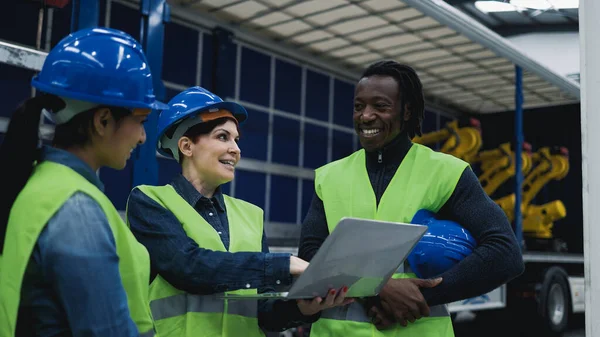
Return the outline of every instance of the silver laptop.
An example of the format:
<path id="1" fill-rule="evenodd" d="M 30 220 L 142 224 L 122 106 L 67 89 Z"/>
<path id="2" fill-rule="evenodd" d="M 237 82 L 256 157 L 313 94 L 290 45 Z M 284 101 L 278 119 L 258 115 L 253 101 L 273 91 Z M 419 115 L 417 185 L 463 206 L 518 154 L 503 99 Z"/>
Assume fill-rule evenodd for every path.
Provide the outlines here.
<path id="1" fill-rule="evenodd" d="M 352 218 L 345 217 L 341 219 L 333 232 L 329 235 L 315 255 L 306 270 L 300 275 L 287 292 L 274 292 L 258 294 L 221 294 L 219 298 L 236 299 L 267 299 L 274 298 L 297 299 L 309 299 L 318 296 L 325 298 L 330 289 L 339 289 L 347 285 L 349 289 L 346 297 L 367 297 L 377 295 L 396 270 L 402 265 L 409 254 L 427 230 L 428 226 L 402 223 Z"/>

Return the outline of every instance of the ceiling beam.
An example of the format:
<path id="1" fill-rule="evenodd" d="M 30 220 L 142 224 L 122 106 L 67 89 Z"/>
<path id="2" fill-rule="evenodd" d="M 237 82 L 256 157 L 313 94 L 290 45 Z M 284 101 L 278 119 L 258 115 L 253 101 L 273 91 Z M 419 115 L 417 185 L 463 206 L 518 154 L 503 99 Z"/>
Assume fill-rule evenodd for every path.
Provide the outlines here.
<path id="1" fill-rule="evenodd" d="M 477 0 L 443 0 L 447 3 L 453 6 L 459 5 L 467 3 L 473 3 Z"/>
<path id="2" fill-rule="evenodd" d="M 511 24 L 495 26 L 490 28 L 500 35 L 505 37 L 517 35 L 522 34 L 532 33 L 559 32 L 579 32 L 579 27 L 578 23 L 564 23 L 562 24 Z"/>
<path id="3" fill-rule="evenodd" d="M 441 24 L 446 25 L 451 29 L 463 34 L 468 38 L 488 48 L 499 56 L 504 57 L 521 67 L 525 70 L 534 74 L 556 86 L 577 99 L 580 99 L 580 85 L 576 82 L 531 59 L 518 49 L 507 43 L 505 39 L 495 32 L 486 27 L 471 17 L 448 4 L 441 1 L 403 0 L 406 4 L 429 16 Z"/>

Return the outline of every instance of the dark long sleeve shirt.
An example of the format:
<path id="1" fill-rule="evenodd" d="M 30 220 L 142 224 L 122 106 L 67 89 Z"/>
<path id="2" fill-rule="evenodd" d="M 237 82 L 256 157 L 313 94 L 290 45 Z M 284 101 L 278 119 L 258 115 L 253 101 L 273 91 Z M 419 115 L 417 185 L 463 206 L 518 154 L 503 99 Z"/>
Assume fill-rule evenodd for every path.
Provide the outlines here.
<path id="1" fill-rule="evenodd" d="M 438 212 L 440 218 L 458 222 L 472 234 L 478 244 L 474 252 L 454 267 L 442 274 L 443 282 L 434 288 L 422 288 L 421 292 L 430 306 L 449 303 L 483 294 L 496 288 L 521 274 L 524 270 L 522 255 L 508 220 L 501 208 L 484 192 L 477 177 L 468 166 L 462 174 L 451 196 Z M 366 159 L 367 171 L 378 203 L 412 144 L 404 132 L 399 137 L 379 152 L 367 152 Z M 322 200 L 315 194 L 302 227 L 299 251 L 300 258 L 310 261 L 329 233 Z"/>
<path id="2" fill-rule="evenodd" d="M 264 231 L 262 239 L 262 252 L 221 252 L 202 248 L 186 234 L 181 224 L 172 212 L 163 207 L 136 188 L 129 197 L 127 216 L 132 231 L 137 239 L 148 249 L 151 261 L 151 275 L 152 279 L 158 274 L 175 287 L 188 293 L 204 295 L 249 288 L 257 288 L 260 293 L 274 291 L 274 285 L 290 285 L 293 279 L 289 273 L 290 255 L 283 253 L 270 253 Z M 230 238 L 226 207 L 219 189 L 211 199 L 202 196 L 186 178 L 179 174 L 171 184 L 181 197 L 194 207 L 203 218 L 217 231 L 226 249 L 229 249 Z M 281 331 L 306 323 L 312 323 L 319 316 L 304 316 L 299 310 L 295 301 L 267 300 L 258 302 L 258 315 L 259 325 L 264 329 L 270 331 Z"/>

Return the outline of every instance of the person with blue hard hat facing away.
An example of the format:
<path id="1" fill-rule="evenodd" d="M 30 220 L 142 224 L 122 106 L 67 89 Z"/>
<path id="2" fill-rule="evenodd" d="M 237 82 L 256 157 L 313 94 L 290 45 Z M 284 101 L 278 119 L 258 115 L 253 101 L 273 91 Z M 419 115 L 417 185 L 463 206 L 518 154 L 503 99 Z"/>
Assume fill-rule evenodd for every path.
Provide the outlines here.
<path id="1" fill-rule="evenodd" d="M 152 266 L 150 304 L 157 331 L 162 336 L 263 336 L 263 331 L 280 331 L 314 321 L 321 310 L 350 303 L 345 297 L 347 288 L 331 289 L 326 298 L 293 301 L 273 300 L 225 300 L 215 294 L 226 294 L 252 293 L 272 291 L 274 287 L 290 285 L 293 275 L 300 275 L 309 263 L 289 254 L 270 253 L 263 226 L 263 210 L 253 204 L 225 195 L 220 186 L 233 180 L 242 153 L 238 145 L 240 134 L 239 126 L 248 117 L 245 109 L 237 103 L 223 101 L 216 95 L 200 87 L 192 87 L 175 96 L 169 103 L 170 109 L 159 114 L 157 149 L 162 155 L 173 158 L 180 164 L 182 171 L 169 184 L 162 186 L 141 185 L 133 189 L 128 200 L 127 220 L 135 236 L 149 250 Z"/>
<path id="2" fill-rule="evenodd" d="M 354 127 L 363 148 L 350 155 L 318 168 L 315 173 L 315 194 L 302 226 L 298 257 L 310 261 L 326 238 L 342 217 L 354 217 L 410 223 L 418 211 L 425 210 L 435 213 L 437 218 L 454 221 L 471 234 L 476 243 L 471 253 L 449 264 L 433 260 L 433 265 L 450 269 L 427 278 L 416 278 L 409 262 L 404 264 L 376 297 L 357 300 L 349 306 L 325 310 L 311 328 L 311 337 L 332 336 L 399 336 L 450 337 L 454 335 L 451 319 L 446 304 L 458 300 L 477 296 L 492 290 L 522 273 L 524 268 L 521 253 L 514 234 L 504 213 L 484 192 L 476 176 L 465 161 L 410 142 L 415 135 L 420 135 L 424 109 L 423 89 L 417 73 L 410 67 L 397 62 L 384 60 L 372 64 L 364 71 L 355 88 L 353 117 Z M 420 268 L 423 262 L 432 257 L 428 252 L 415 267 Z M 425 237 L 420 243 L 424 245 L 429 238 Z"/>
<path id="3" fill-rule="evenodd" d="M 154 329 L 148 300 L 150 263 L 147 251 L 135 238 L 111 202 L 103 192 L 103 185 L 96 173 L 101 167 L 123 170 L 132 151 L 146 140 L 144 122 L 152 109 L 168 109 L 167 105 L 156 100 L 153 91 L 152 76 L 140 44 L 129 35 L 115 29 L 95 28 L 75 32 L 62 39 L 48 54 L 39 74 L 33 78 L 32 84 L 41 94 L 24 102 L 14 113 L 0 149 L 2 186 L 3 202 L 0 212 L 0 230 L 3 247 L 0 265 L 0 337 L 21 336 L 154 336 Z M 39 148 L 38 129 L 42 112 L 56 124 L 52 145 Z"/>

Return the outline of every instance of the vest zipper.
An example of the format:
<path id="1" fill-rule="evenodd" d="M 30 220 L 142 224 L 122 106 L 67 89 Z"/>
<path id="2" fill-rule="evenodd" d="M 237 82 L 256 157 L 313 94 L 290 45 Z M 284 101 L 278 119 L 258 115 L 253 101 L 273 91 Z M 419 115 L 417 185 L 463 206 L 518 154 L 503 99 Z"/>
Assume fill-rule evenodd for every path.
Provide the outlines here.
<path id="1" fill-rule="evenodd" d="M 377 172 L 375 188 L 376 198 L 376 203 L 377 207 L 378 207 L 380 199 L 383 193 L 382 189 L 384 173 L 385 173 L 385 166 L 383 165 L 377 167 Z M 379 150 L 378 153 L 378 163 L 381 164 L 383 163 L 383 159 L 382 157 L 383 155 L 381 150 Z"/>

